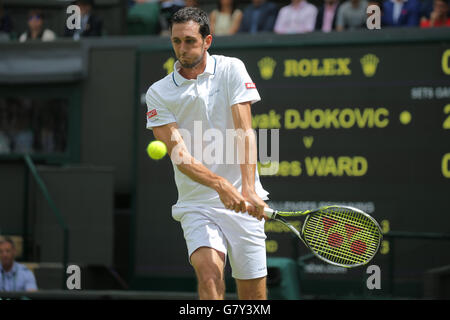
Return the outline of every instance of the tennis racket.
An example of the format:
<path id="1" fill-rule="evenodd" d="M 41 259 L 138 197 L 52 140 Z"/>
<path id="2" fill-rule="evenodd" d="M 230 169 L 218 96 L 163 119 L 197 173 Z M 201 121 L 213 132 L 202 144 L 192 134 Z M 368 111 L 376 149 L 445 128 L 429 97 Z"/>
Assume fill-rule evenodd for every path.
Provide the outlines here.
<path id="1" fill-rule="evenodd" d="M 326 206 L 315 210 L 299 211 L 295 211 L 291 212 L 274 210 L 266 207 L 264 211 L 268 217 L 283 224 L 299 237 L 306 246 L 320 259 L 333 265 L 349 268 L 365 265 L 375 256 L 379 249 L 382 239 L 381 229 L 376 220 L 366 213 L 358 209 L 345 206 Z M 300 232 L 283 217 L 296 217 L 302 215 L 305 219 Z"/>

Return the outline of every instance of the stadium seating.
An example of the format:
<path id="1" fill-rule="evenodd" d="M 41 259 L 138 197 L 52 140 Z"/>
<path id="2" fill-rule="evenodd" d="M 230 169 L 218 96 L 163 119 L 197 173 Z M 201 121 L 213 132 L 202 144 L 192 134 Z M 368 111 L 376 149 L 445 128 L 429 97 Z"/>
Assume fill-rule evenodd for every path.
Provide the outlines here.
<path id="1" fill-rule="evenodd" d="M 127 17 L 127 26 L 129 35 L 149 35 L 158 33 L 159 25 L 159 4 L 154 2 L 150 3 L 142 3 L 134 5 L 128 12 Z"/>

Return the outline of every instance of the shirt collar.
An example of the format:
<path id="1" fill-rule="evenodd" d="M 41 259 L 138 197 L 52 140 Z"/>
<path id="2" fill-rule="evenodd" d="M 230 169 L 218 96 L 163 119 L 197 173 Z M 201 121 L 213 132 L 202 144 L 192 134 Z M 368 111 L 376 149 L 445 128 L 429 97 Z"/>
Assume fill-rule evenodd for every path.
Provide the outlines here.
<path id="1" fill-rule="evenodd" d="M 172 76 L 172 78 L 176 86 L 180 86 L 181 85 L 186 81 L 188 81 L 189 80 L 185 78 L 179 73 L 180 65 L 180 64 L 178 60 L 174 63 L 174 70 Z M 213 57 L 207 52 L 206 51 L 207 56 L 207 60 L 205 69 L 203 73 L 198 76 L 205 74 L 214 75 L 216 70 L 216 59 Z"/>
<path id="2" fill-rule="evenodd" d="M 14 262 L 13 261 L 13 265 L 9 272 L 4 271 L 3 267 L 0 263 L 0 271 L 5 273 L 6 274 L 14 274 L 16 273 L 18 268 L 18 264 Z"/>

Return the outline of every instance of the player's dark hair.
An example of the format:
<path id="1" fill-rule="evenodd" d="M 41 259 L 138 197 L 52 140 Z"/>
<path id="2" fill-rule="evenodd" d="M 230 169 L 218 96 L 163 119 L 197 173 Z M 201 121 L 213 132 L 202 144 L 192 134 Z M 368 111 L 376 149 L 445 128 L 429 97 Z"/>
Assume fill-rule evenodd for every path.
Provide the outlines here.
<path id="1" fill-rule="evenodd" d="M 203 38 L 211 34 L 210 33 L 209 18 L 207 13 L 200 8 L 192 7 L 186 7 L 179 10 L 174 14 L 170 20 L 170 31 L 172 28 L 173 24 L 180 23 L 185 23 L 191 21 L 193 21 L 199 24 L 199 32 Z"/>

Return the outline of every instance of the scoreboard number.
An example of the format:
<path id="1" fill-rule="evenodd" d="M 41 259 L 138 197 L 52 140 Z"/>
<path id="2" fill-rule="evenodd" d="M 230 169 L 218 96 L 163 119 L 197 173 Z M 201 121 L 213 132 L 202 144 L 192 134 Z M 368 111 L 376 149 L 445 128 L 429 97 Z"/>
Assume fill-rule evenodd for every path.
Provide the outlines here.
<path id="1" fill-rule="evenodd" d="M 443 123 L 443 129 L 450 129 L 450 104 L 447 104 L 444 108 L 444 114 L 448 115 L 447 116 Z"/>

